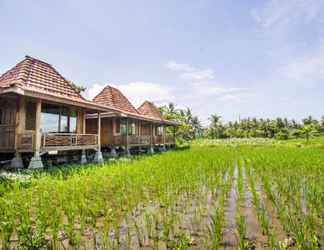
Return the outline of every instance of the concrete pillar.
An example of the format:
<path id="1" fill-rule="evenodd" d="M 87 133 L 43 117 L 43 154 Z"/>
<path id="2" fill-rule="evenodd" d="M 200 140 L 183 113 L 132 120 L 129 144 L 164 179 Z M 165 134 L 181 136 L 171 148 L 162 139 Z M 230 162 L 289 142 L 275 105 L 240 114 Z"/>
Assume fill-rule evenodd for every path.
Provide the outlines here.
<path id="1" fill-rule="evenodd" d="M 24 167 L 23 162 L 21 157 L 21 153 L 20 153 L 16 151 L 15 156 L 11 161 L 11 168 L 16 169 L 22 169 Z"/>
<path id="2" fill-rule="evenodd" d="M 34 155 L 31 160 L 28 168 L 33 169 L 39 169 L 43 168 L 43 165 L 42 160 L 40 155 L 41 147 L 41 140 L 42 135 L 40 126 L 41 120 L 41 114 L 42 102 L 39 98 L 36 103 L 36 116 L 35 129 L 35 133 L 34 140 L 35 138 L 34 145 Z"/>
<path id="3" fill-rule="evenodd" d="M 86 150 L 82 150 L 81 159 L 81 163 L 82 165 L 87 164 Z"/>
<path id="4" fill-rule="evenodd" d="M 111 149 L 111 153 L 110 151 L 111 157 L 116 158 L 117 156 L 116 148 L 113 146 Z"/>
<path id="5" fill-rule="evenodd" d="M 154 147 L 152 144 L 149 149 L 149 154 L 153 154 L 156 152 L 154 151 Z"/>

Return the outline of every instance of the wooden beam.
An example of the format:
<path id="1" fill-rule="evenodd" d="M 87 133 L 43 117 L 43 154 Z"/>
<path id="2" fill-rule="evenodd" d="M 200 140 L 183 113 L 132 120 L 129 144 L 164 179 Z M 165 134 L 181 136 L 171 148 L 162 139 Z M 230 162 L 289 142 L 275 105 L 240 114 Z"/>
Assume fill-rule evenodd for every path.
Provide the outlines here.
<path id="1" fill-rule="evenodd" d="M 162 137 L 163 145 L 165 145 L 165 134 L 166 130 L 165 125 L 162 125 Z"/>
<path id="2" fill-rule="evenodd" d="M 129 149 L 129 140 L 128 136 L 129 126 L 129 122 L 127 117 L 126 120 L 126 144 L 125 146 L 127 153 Z"/>
<path id="3" fill-rule="evenodd" d="M 83 121 L 82 126 L 82 133 L 85 134 L 86 134 L 86 113 L 87 112 L 83 111 L 82 116 L 82 123 Z"/>
<path id="4" fill-rule="evenodd" d="M 98 126 L 97 124 L 98 132 L 98 151 L 101 151 L 101 114 L 102 113 L 98 112 Z"/>
<path id="5" fill-rule="evenodd" d="M 19 96 L 18 104 L 18 108 L 16 117 L 16 121 L 17 125 L 15 135 L 15 148 L 17 151 L 18 145 L 18 135 L 24 132 L 25 128 L 26 118 L 26 106 L 25 97 L 23 96 Z"/>
<path id="6" fill-rule="evenodd" d="M 39 98 L 36 103 L 36 111 L 35 128 L 35 136 L 34 151 L 39 153 L 41 149 L 41 139 L 42 135 L 41 130 L 41 116 L 42 102 Z"/>

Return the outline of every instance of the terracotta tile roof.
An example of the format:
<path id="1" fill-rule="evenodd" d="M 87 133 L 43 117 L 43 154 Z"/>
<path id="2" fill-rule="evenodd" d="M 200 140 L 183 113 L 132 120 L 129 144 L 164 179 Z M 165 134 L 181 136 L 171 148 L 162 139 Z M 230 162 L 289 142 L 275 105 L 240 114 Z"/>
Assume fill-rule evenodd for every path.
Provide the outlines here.
<path id="1" fill-rule="evenodd" d="M 44 94 L 48 94 L 62 98 L 67 98 L 74 101 L 86 101 L 71 85 L 67 80 L 56 71 L 56 69 L 49 64 L 40 60 L 27 56 L 26 56 L 24 60 L 19 63 L 14 67 L 5 73 L 0 77 L 0 88 L 7 88 L 13 86 L 18 86 L 23 89 L 40 93 Z"/>
<path id="2" fill-rule="evenodd" d="M 161 113 L 157 107 L 151 102 L 147 101 L 146 101 L 138 108 L 138 112 L 143 115 L 147 116 L 161 120 L 163 120 L 163 117 Z"/>
<path id="3" fill-rule="evenodd" d="M 115 88 L 108 85 L 93 99 L 93 102 L 108 106 L 124 111 L 135 114 L 139 114 L 138 112 L 128 99 L 121 93 L 121 91 Z"/>

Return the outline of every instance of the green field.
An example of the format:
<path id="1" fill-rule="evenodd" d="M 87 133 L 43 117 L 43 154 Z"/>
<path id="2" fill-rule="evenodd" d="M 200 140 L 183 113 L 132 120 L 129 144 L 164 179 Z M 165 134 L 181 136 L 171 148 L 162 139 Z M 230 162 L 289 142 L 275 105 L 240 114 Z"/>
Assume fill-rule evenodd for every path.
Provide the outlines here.
<path id="1" fill-rule="evenodd" d="M 61 168 L 34 174 L 27 173 L 19 175 L 15 180 L 3 178 L 0 185 L 0 249 L 178 249 L 323 249 L 324 245 L 324 144 L 321 138 L 307 144 L 302 141 L 279 142 L 268 140 L 200 141 L 195 143 L 188 149 L 179 150 L 151 156 L 145 156 L 134 159 L 122 159 L 99 166 Z"/>

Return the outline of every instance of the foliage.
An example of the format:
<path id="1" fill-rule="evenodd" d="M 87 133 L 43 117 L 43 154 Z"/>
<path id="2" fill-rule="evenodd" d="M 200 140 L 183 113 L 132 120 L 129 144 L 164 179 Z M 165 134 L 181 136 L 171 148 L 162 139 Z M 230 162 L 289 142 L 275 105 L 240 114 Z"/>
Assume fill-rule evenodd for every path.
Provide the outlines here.
<path id="1" fill-rule="evenodd" d="M 176 136 L 177 140 L 181 143 L 187 142 L 194 139 L 201 137 L 203 129 L 202 125 L 198 117 L 194 115 L 193 114 L 191 109 L 187 108 L 184 109 L 176 108 L 174 104 L 172 103 L 168 103 L 170 104 L 160 107 L 160 110 L 164 118 L 170 120 L 178 122 L 179 124 L 176 131 Z"/>
<path id="2" fill-rule="evenodd" d="M 75 82 L 69 81 L 68 81 L 72 88 L 78 93 L 84 92 L 86 89 L 87 88 L 80 85 L 73 83 Z"/>
<path id="3" fill-rule="evenodd" d="M 324 118 L 323 116 L 320 122 L 310 116 L 306 118 L 300 124 L 295 120 L 288 120 L 287 118 L 265 119 L 248 118 L 233 122 L 222 123 L 220 119 L 221 117 L 215 114 L 212 114 L 209 119 L 210 123 L 208 127 L 205 131 L 205 138 L 215 139 L 228 138 L 274 138 L 280 140 L 286 140 L 292 138 L 300 138 L 304 137 L 308 142 L 311 136 L 319 135 L 324 132 Z"/>

